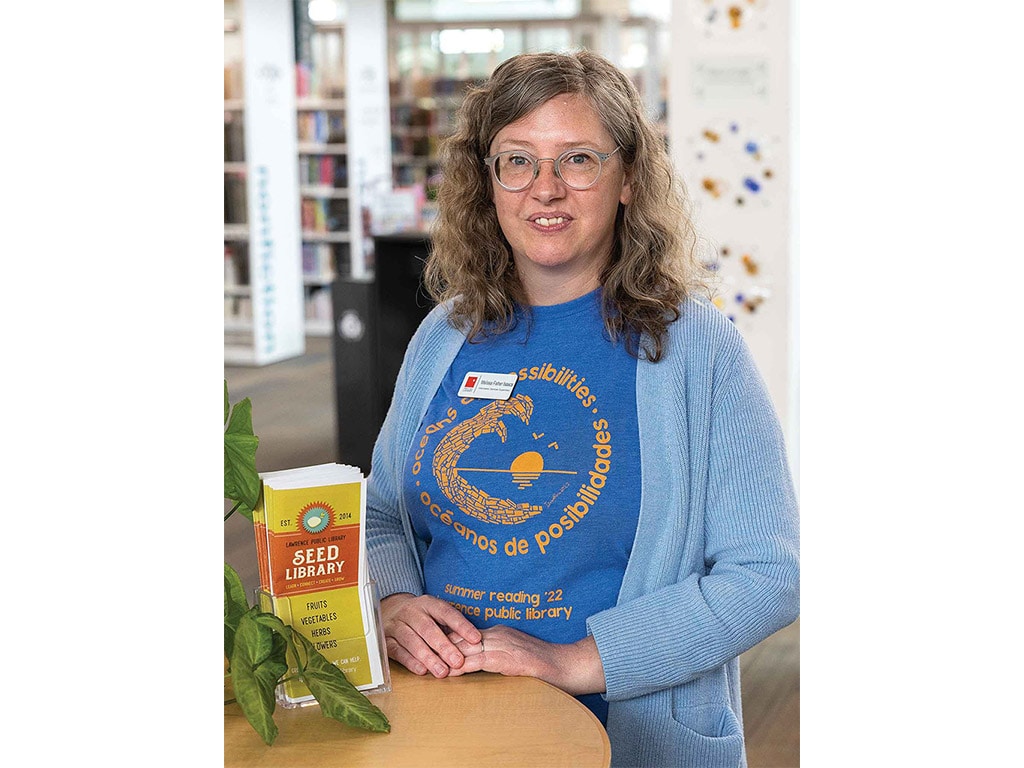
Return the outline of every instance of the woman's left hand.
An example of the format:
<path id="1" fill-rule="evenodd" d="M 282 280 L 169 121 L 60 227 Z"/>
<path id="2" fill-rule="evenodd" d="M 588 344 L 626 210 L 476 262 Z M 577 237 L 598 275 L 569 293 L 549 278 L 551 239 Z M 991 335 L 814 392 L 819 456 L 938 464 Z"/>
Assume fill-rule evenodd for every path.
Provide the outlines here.
<path id="1" fill-rule="evenodd" d="M 590 635 L 575 643 L 567 644 L 549 643 L 510 627 L 500 625 L 481 631 L 482 643 L 470 643 L 456 634 L 449 636 L 465 657 L 463 667 L 450 670 L 449 678 L 477 671 L 485 671 L 510 676 L 527 676 L 539 678 L 573 695 L 605 692 L 605 684 L 603 668 L 594 638 Z"/>

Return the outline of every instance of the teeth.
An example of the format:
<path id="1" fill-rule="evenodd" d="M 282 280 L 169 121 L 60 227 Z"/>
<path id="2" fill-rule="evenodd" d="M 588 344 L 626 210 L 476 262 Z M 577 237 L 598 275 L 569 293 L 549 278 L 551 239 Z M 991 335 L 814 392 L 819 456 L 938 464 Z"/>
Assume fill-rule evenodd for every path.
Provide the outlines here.
<path id="1" fill-rule="evenodd" d="M 539 218 L 535 219 L 535 222 L 540 225 L 545 227 L 563 223 L 565 221 L 563 217 L 556 217 L 554 218 Z"/>

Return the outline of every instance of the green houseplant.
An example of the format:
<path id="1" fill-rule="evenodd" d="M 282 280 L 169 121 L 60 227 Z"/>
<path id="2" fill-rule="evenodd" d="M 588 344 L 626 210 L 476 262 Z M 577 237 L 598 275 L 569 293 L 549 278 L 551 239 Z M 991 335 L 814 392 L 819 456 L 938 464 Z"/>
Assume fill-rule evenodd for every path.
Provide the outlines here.
<path id="1" fill-rule="evenodd" d="M 376 732 L 390 732 L 390 724 L 385 715 L 351 684 L 340 670 L 325 659 L 301 633 L 294 631 L 273 614 L 249 605 L 241 579 L 235 570 L 224 562 L 224 623 L 225 657 L 234 695 L 227 703 L 237 701 L 247 720 L 268 745 L 272 745 L 279 731 L 273 718 L 276 686 L 288 679 L 301 678 L 319 703 L 323 715 L 350 726 Z M 255 454 L 260 440 L 253 434 L 251 401 L 246 397 L 231 407 L 226 379 L 224 385 L 224 476 L 225 498 L 234 504 L 224 519 L 237 512 L 252 520 L 260 491 L 260 480 L 255 465 Z M 288 678 L 288 652 L 297 661 L 298 673 Z"/>

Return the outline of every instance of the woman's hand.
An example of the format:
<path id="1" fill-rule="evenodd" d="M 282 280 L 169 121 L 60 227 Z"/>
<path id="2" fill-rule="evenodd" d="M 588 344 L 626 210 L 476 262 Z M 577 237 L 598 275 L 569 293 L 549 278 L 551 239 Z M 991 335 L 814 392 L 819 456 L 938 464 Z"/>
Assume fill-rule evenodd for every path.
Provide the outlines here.
<path id="1" fill-rule="evenodd" d="M 594 638 L 589 636 L 573 644 L 559 644 L 549 643 L 507 626 L 499 625 L 481 631 L 479 643 L 456 633 L 450 637 L 465 658 L 465 664 L 451 670 L 450 677 L 478 671 L 487 671 L 509 676 L 529 676 L 539 678 L 573 695 L 605 692 L 606 687 L 603 668 Z"/>
<path id="2" fill-rule="evenodd" d="M 446 602 L 428 595 L 418 596 L 407 593 L 396 593 L 385 598 L 380 602 L 385 639 L 389 656 L 417 675 L 425 675 L 428 671 L 439 679 L 445 677 L 454 669 L 461 667 L 464 661 L 464 655 L 447 635 L 451 633 L 464 642 L 479 643 L 481 634 L 464 615 Z"/>

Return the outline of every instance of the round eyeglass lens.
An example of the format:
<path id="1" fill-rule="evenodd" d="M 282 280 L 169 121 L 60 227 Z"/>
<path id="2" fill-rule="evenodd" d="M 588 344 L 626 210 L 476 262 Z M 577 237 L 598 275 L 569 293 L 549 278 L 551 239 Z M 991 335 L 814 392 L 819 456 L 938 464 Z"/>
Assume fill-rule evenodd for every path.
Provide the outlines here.
<path id="1" fill-rule="evenodd" d="M 511 189 L 520 189 L 529 185 L 534 177 L 534 159 L 529 155 L 515 152 L 499 153 L 495 158 L 493 164 L 494 173 L 499 182 L 504 186 Z"/>
<path id="2" fill-rule="evenodd" d="M 599 157 L 589 150 L 573 150 L 558 157 L 558 172 L 562 179 L 570 186 L 578 188 L 586 188 L 595 183 L 601 171 L 601 161 Z"/>

